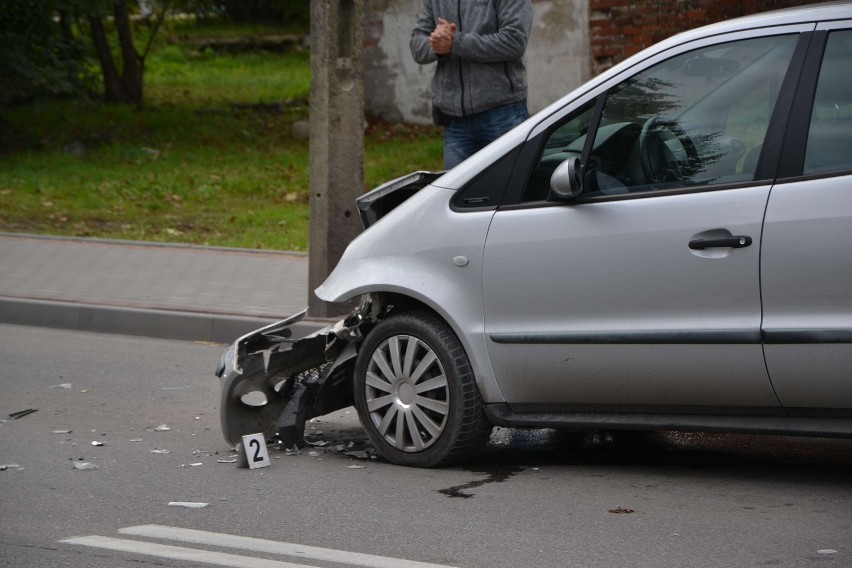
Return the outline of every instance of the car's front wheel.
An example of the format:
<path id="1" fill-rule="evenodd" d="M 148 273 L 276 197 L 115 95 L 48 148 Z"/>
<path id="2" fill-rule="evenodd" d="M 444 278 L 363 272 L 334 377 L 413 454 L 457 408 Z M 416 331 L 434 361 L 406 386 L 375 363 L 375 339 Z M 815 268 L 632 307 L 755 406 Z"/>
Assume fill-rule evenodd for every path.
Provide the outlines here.
<path id="1" fill-rule="evenodd" d="M 483 404 L 467 356 L 458 339 L 446 323 L 429 313 L 413 312 L 391 317 L 376 326 L 365 339 L 360 348 L 354 377 L 355 403 L 361 421 L 370 439 L 383 457 L 397 464 L 420 467 L 433 467 L 451 462 L 480 447 L 487 441 L 491 427 L 483 412 Z"/>

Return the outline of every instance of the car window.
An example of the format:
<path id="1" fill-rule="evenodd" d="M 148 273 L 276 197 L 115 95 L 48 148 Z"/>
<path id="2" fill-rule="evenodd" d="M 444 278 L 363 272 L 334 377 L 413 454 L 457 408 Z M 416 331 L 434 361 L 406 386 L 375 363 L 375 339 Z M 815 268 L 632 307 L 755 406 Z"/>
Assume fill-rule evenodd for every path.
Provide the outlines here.
<path id="1" fill-rule="evenodd" d="M 795 34 L 730 42 L 688 52 L 660 63 L 621 83 L 609 91 L 588 163 L 584 165 L 584 195 L 611 195 L 667 188 L 752 181 L 768 125 L 798 38 Z M 587 107 L 576 112 L 552 132 L 529 181 L 524 201 L 546 198 L 550 174 L 562 160 L 580 155 L 593 108 Z"/>
<path id="2" fill-rule="evenodd" d="M 609 93 L 587 171 L 596 170 L 597 190 L 605 194 L 667 188 L 751 181 L 773 110 L 797 40 L 796 36 L 788 35 L 753 39 L 722 44 L 686 53 L 659 64 L 621 84 Z"/>
<path id="3" fill-rule="evenodd" d="M 550 186 L 550 179 L 556 167 L 569 157 L 578 158 L 582 155 L 583 146 L 592 118 L 595 100 L 592 100 L 581 108 L 572 113 L 555 128 L 548 136 L 539 159 L 527 183 L 522 200 L 524 202 L 542 201 L 547 198 Z"/>
<path id="4" fill-rule="evenodd" d="M 809 174 L 852 169 L 852 88 L 852 30 L 833 32 L 829 35 L 821 67 L 811 116 L 805 160 L 804 173 Z"/>

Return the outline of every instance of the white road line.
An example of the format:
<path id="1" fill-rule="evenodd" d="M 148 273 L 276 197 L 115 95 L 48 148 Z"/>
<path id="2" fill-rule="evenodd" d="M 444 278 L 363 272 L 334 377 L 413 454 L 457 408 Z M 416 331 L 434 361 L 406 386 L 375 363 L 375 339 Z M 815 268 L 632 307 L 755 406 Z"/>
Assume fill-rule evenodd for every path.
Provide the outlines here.
<path id="1" fill-rule="evenodd" d="M 65 539 L 60 542 L 151 556 L 210 564 L 232 568 L 315 568 L 317 567 L 272 560 L 235 555 L 153 543 L 99 536 L 85 536 Z"/>
<path id="2" fill-rule="evenodd" d="M 370 568 L 453 568 L 448 566 L 380 556 L 293 544 L 256 538 L 157 525 L 144 525 L 119 529 L 119 533 L 145 537 L 230 548 L 316 560 L 333 562 Z"/>

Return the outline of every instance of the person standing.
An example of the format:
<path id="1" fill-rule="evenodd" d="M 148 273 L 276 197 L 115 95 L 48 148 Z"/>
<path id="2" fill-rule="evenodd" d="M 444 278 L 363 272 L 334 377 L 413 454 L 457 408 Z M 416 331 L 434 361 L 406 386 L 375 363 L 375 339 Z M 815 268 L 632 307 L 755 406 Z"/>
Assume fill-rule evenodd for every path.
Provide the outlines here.
<path id="1" fill-rule="evenodd" d="M 411 35 L 410 47 L 413 58 L 419 65 L 438 61 L 432 81 L 432 109 L 435 122 L 444 126 L 444 164 L 447 169 L 452 168 L 515 126 L 528 118 L 526 70 L 522 58 L 526 49 L 532 25 L 531 0 L 422 0 L 421 12 Z"/>

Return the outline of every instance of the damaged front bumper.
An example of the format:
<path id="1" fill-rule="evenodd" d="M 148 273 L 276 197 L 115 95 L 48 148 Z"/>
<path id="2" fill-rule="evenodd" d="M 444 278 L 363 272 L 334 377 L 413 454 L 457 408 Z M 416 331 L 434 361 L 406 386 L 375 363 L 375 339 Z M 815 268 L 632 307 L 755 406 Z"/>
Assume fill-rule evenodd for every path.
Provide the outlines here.
<path id="1" fill-rule="evenodd" d="M 312 417 L 325 414 L 352 404 L 352 378 L 362 326 L 374 321 L 371 303 L 366 295 L 360 306 L 343 320 L 300 339 L 292 339 L 294 325 L 304 318 L 305 311 L 240 337 L 223 354 L 215 373 L 222 381 L 220 412 L 223 435 L 229 444 L 236 445 L 245 434 L 263 433 L 268 439 L 277 437 L 288 447 L 302 444 L 305 422 Z"/>

